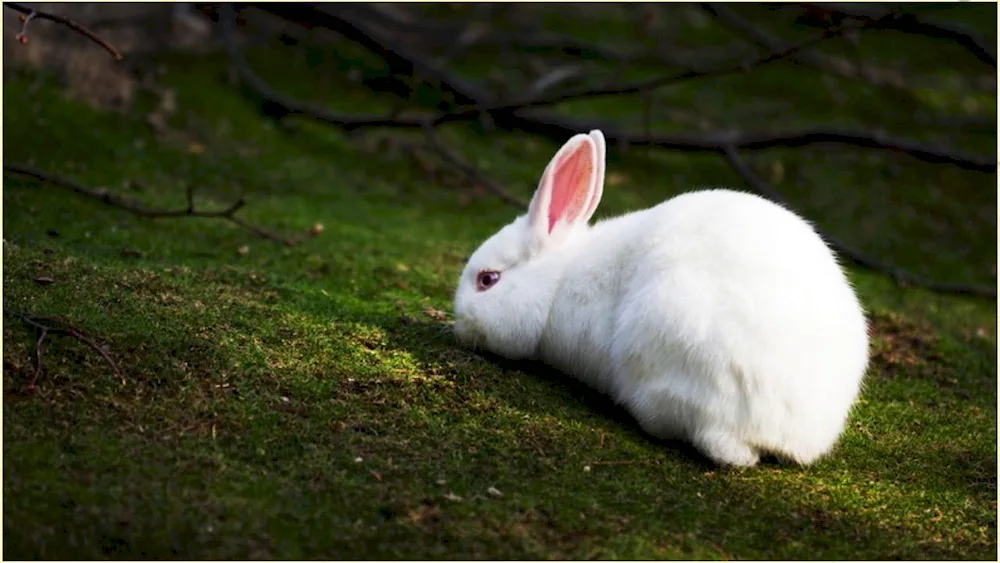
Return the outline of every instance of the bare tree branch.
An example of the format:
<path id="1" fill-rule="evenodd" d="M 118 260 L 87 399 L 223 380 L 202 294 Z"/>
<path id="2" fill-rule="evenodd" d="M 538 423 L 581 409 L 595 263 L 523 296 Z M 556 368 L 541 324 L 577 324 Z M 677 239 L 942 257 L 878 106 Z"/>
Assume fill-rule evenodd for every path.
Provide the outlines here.
<path id="1" fill-rule="evenodd" d="M 874 86 L 900 91 L 909 92 L 912 79 L 908 79 L 899 73 L 852 63 L 844 59 L 814 52 L 800 52 L 791 57 L 795 61 L 806 64 L 831 74 L 857 80 L 861 80 Z M 727 26 L 737 31 L 754 43 L 772 51 L 784 48 L 786 43 L 767 32 L 758 25 L 746 20 L 724 4 L 715 3 L 709 4 L 701 4 L 703 9 L 717 18 Z M 853 21 L 869 28 L 889 28 L 903 16 L 897 9 L 887 12 L 881 11 L 879 17 L 857 18 L 838 17 L 834 20 L 840 22 Z"/>
<path id="2" fill-rule="evenodd" d="M 820 236 L 840 254 L 856 264 L 887 275 L 900 285 L 915 286 L 941 293 L 962 294 L 996 299 L 996 289 L 983 286 L 938 282 L 905 271 L 854 249 L 830 234 L 820 231 Z M 733 168 L 753 191 L 778 203 L 786 203 L 777 191 L 754 173 L 740 156 L 736 147 L 731 145 L 724 148 L 724 153 Z"/>
<path id="3" fill-rule="evenodd" d="M 479 86 L 459 78 L 445 68 L 423 66 L 420 54 L 414 60 L 403 54 L 398 43 L 383 43 L 380 37 L 368 36 L 365 24 L 358 25 L 336 15 L 321 11 L 320 16 L 311 8 L 289 8 L 292 4 L 261 6 L 266 10 L 297 23 L 325 27 L 342 34 L 382 57 L 391 68 L 402 69 L 404 74 L 420 66 L 430 69 L 430 74 L 443 90 L 453 94 L 457 103 L 472 106 L 444 113 L 431 121 L 425 116 L 410 120 L 369 118 L 357 116 L 340 116 L 336 119 L 322 119 L 320 111 L 313 111 L 313 117 L 347 129 L 371 126 L 398 127 L 424 127 L 429 143 L 442 157 L 511 204 L 523 207 L 523 203 L 509 197 L 489 183 L 476 180 L 483 176 L 440 142 L 433 133 L 433 127 L 444 123 L 475 120 L 488 115 L 498 128 L 523 131 L 561 141 L 583 130 L 602 128 L 609 144 L 651 146 L 675 150 L 715 152 L 727 156 L 733 166 L 758 191 L 765 192 L 769 187 L 751 174 L 738 155 L 738 150 L 757 150 L 778 147 L 798 147 L 818 143 L 837 143 L 904 153 L 926 162 L 951 164 L 968 170 L 996 173 L 996 160 L 991 157 L 965 153 L 937 144 L 929 144 L 896 137 L 879 130 L 815 127 L 799 131 L 723 132 L 672 134 L 655 133 L 633 134 L 622 130 L 612 123 L 602 123 L 532 110 L 532 106 L 552 104 L 576 98 L 646 92 L 674 81 L 737 72 L 796 54 L 819 41 L 843 33 L 845 26 L 830 28 L 800 44 L 790 46 L 774 42 L 769 52 L 756 60 L 737 66 L 729 65 L 685 72 L 626 85 L 594 89 L 580 89 L 543 98 L 526 99 L 516 104 L 492 104 Z M 933 290 L 995 297 L 995 292 L 979 288 L 937 283 L 900 271 L 845 248 L 845 254 L 850 255 L 860 264 L 884 271 L 899 283 L 923 286 Z M 895 11 L 878 18 L 853 23 L 850 29 L 875 27 L 896 16 Z M 293 109 L 287 114 L 308 113 L 313 109 L 284 98 L 284 106 Z M 262 81 L 252 88 L 267 99 L 276 93 Z"/>
<path id="4" fill-rule="evenodd" d="M 490 113 L 498 127 L 521 130 L 557 139 L 599 126 L 604 130 L 609 143 L 624 143 L 638 145 L 650 145 L 677 150 L 722 152 L 725 146 L 732 145 L 746 151 L 777 147 L 796 147 L 819 143 L 832 142 L 905 153 L 927 162 L 952 164 L 966 169 L 984 172 L 996 172 L 996 158 L 963 153 L 943 146 L 931 146 L 877 131 L 817 128 L 802 131 L 768 132 L 750 134 L 720 133 L 676 135 L 639 135 L 620 131 L 612 124 L 587 123 L 555 115 L 533 113 L 525 114 L 507 112 L 539 104 L 544 104 L 581 97 L 641 92 L 673 81 L 736 72 L 788 56 L 827 38 L 840 34 L 843 29 L 826 31 L 803 42 L 765 55 L 742 66 L 722 66 L 704 70 L 689 70 L 677 75 L 657 78 L 627 87 L 602 90 L 585 89 L 544 99 L 528 100 L 528 106 L 512 104 L 443 114 L 431 122 L 434 126 L 450 122 L 475 120 L 483 112 Z M 407 120 L 333 114 L 327 110 L 295 101 L 276 92 L 249 70 L 230 37 L 226 42 L 234 60 L 251 87 L 267 99 L 288 110 L 289 114 L 301 114 L 337 125 L 349 130 L 364 127 L 423 127 L 424 117 Z M 454 84 L 459 82 L 442 70 L 444 83 Z M 314 25 L 326 25 L 331 22 L 326 18 Z M 873 20 L 866 25 L 877 25 L 880 20 Z"/>
<path id="5" fill-rule="evenodd" d="M 976 32 L 954 23 L 938 23 L 925 20 L 914 14 L 901 11 L 897 16 L 883 21 L 877 26 L 884 29 L 890 29 L 906 33 L 947 40 L 963 47 L 979 60 L 993 68 L 997 66 L 995 50 Z M 881 19 L 885 14 L 885 10 L 875 4 L 866 5 L 862 4 L 834 3 L 823 4 L 803 3 L 804 6 L 812 7 L 835 17 L 848 18 L 867 21 Z"/>
<path id="6" fill-rule="evenodd" d="M 449 22 L 445 23 L 428 21 L 403 8 L 404 4 L 358 4 L 348 3 L 340 6 L 373 23 L 382 22 L 381 26 L 412 38 L 416 37 L 423 43 L 438 46 L 449 46 L 457 40 L 467 45 L 508 46 L 513 49 L 536 53 L 558 53 L 577 58 L 633 62 L 650 61 L 669 66 L 690 66 L 690 57 L 678 56 L 676 52 L 661 49 L 653 50 L 634 50 L 591 43 L 569 35 L 528 30 L 503 31 L 485 21 L 474 21 L 462 24 Z M 744 53 L 746 48 L 735 46 L 723 50 L 721 57 L 718 49 L 709 49 L 716 54 L 711 58 L 718 61 L 731 59 Z"/>
<path id="7" fill-rule="evenodd" d="M 305 103 L 278 92 L 252 70 L 236 43 L 234 35 L 234 14 L 227 4 L 220 12 L 220 27 L 223 43 L 229 55 L 232 66 L 235 67 L 246 86 L 261 96 L 268 107 L 269 114 L 278 118 L 299 115 L 341 127 L 348 131 L 364 127 L 375 127 L 384 126 L 417 128 L 422 127 L 423 122 L 418 120 L 401 120 L 394 117 L 382 118 L 375 116 L 367 116 L 336 113 L 316 104 Z"/>
<path id="8" fill-rule="evenodd" d="M 81 25 L 69 19 L 43 11 L 30 8 L 17 3 L 9 2 L 4 2 L 4 6 L 21 13 L 22 26 L 17 36 L 18 41 L 22 43 L 27 43 L 27 26 L 32 19 L 45 19 L 65 26 L 86 37 L 106 50 L 117 60 L 122 60 L 124 56 L 112 46 L 93 32 Z"/>
<path id="9" fill-rule="evenodd" d="M 339 15 L 319 9 L 294 3 L 257 4 L 256 7 L 295 23 L 326 27 L 363 46 L 382 58 L 396 74 L 412 75 L 415 70 L 439 83 L 443 91 L 451 92 L 459 104 L 474 107 L 444 114 L 435 121 L 435 125 L 455 121 L 476 120 L 481 113 L 508 113 L 529 107 L 555 104 L 575 99 L 638 93 L 654 89 L 683 80 L 737 73 L 784 58 L 816 43 L 843 33 L 841 28 L 828 29 L 802 42 L 767 54 L 754 61 L 716 66 L 700 69 L 689 69 L 678 73 L 635 82 L 624 85 L 611 85 L 599 88 L 581 88 L 542 98 L 529 98 L 510 103 L 492 104 L 488 101 L 492 96 L 480 87 L 428 62 L 420 54 L 409 51 L 404 57 L 403 51 L 386 38 L 388 34 L 374 32 L 373 26 L 347 20 L 350 10 L 343 10 Z"/>
<path id="10" fill-rule="evenodd" d="M 634 82 L 623 85 L 611 85 L 597 88 L 585 87 L 563 92 L 542 98 L 527 98 L 498 105 L 482 105 L 443 116 L 439 122 L 451 121 L 454 117 L 471 113 L 508 113 L 532 107 L 557 104 L 577 99 L 590 99 L 599 97 L 632 94 L 653 90 L 671 84 L 686 80 L 746 72 L 755 67 L 780 60 L 821 41 L 838 35 L 843 32 L 839 29 L 829 29 L 798 44 L 775 50 L 755 60 L 734 65 L 728 64 L 700 69 L 688 69 L 678 73 Z"/>
<path id="11" fill-rule="evenodd" d="M 747 132 L 671 133 L 634 134 L 621 130 L 612 123 L 565 117 L 560 115 L 534 113 L 516 116 L 506 121 L 516 129 L 557 139 L 571 136 L 577 132 L 598 128 L 602 129 L 609 144 L 621 144 L 641 146 L 655 146 L 671 150 L 723 152 L 728 145 L 744 150 L 758 150 L 780 147 L 792 148 L 821 143 L 837 143 L 903 153 L 925 162 L 950 164 L 972 171 L 995 173 L 997 169 L 997 159 L 954 150 L 942 145 L 928 145 L 882 132 L 857 129 L 818 127 L 800 130 Z"/>
<path id="12" fill-rule="evenodd" d="M 295 246 L 304 236 L 285 237 L 260 227 L 248 223 L 235 214 L 246 205 L 242 197 L 225 209 L 208 211 L 195 209 L 193 203 L 193 190 L 189 187 L 187 191 L 187 205 L 184 209 L 169 210 L 150 208 L 123 196 L 101 189 L 94 189 L 60 177 L 56 175 L 43 172 L 27 166 L 18 164 L 4 164 L 3 168 L 5 172 L 34 178 L 42 182 L 71 191 L 83 196 L 100 201 L 105 204 L 122 209 L 136 216 L 152 219 L 193 217 L 223 219 L 235 224 L 259 237 L 281 243 L 287 246 Z"/>
<path id="13" fill-rule="evenodd" d="M 474 105 L 490 98 L 489 94 L 476 85 L 459 77 L 451 75 L 436 65 L 428 61 L 425 55 L 409 50 L 406 56 L 385 31 L 380 33 L 371 26 L 348 19 L 348 11 L 333 12 L 314 6 L 296 3 L 259 3 L 252 6 L 295 23 L 327 28 L 364 47 L 384 60 L 393 76 L 390 80 L 398 81 L 398 76 L 419 76 L 436 83 L 442 91 L 453 95 L 456 103 L 462 105 Z M 225 4 L 223 10 L 231 10 L 230 6 Z"/>
<path id="14" fill-rule="evenodd" d="M 504 201 L 520 207 L 526 205 L 522 201 L 506 192 L 503 188 L 484 176 L 479 170 L 466 162 L 440 140 L 427 119 L 400 120 L 394 117 L 383 118 L 335 114 L 322 107 L 301 102 L 278 92 L 251 70 L 236 44 L 232 27 L 231 13 L 224 9 L 220 12 L 223 40 L 232 61 L 249 87 L 265 98 L 267 102 L 278 105 L 285 110 L 284 115 L 301 115 L 334 125 L 349 131 L 365 127 L 399 127 L 406 128 L 419 127 L 423 129 L 429 144 L 440 156 L 475 182 L 483 186 Z"/>

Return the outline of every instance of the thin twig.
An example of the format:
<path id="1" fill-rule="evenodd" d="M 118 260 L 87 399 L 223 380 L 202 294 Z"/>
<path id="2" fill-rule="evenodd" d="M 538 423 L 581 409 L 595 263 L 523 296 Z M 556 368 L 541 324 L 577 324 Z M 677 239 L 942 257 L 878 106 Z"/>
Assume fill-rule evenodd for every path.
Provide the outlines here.
<path id="1" fill-rule="evenodd" d="M 122 54 L 107 42 L 85 27 L 67 18 L 43 11 L 30 8 L 17 3 L 5 2 L 4 6 L 19 12 L 23 14 L 22 26 L 17 36 L 18 41 L 22 43 L 28 42 L 26 32 L 29 21 L 36 18 L 49 20 L 67 27 L 91 40 L 101 46 L 107 51 L 117 60 L 123 60 Z"/>
<path id="2" fill-rule="evenodd" d="M 69 336 L 84 344 L 98 353 L 110 367 L 113 372 L 121 381 L 123 385 L 127 382 L 125 377 L 107 351 L 87 336 L 85 332 L 64 320 L 54 317 L 38 316 L 30 315 L 8 308 L 3 308 L 5 312 L 15 317 L 39 331 L 35 346 L 35 368 L 34 373 L 27 383 L 27 389 L 32 391 L 36 386 L 37 380 L 43 370 L 43 344 L 49 333 Z"/>
<path id="3" fill-rule="evenodd" d="M 597 460 L 595 461 L 590 461 L 586 462 L 585 461 L 586 465 L 595 466 L 605 466 L 626 465 L 630 465 L 638 463 L 644 463 L 640 460 L 610 460 L 606 461 L 602 460 Z"/>
<path id="4" fill-rule="evenodd" d="M 187 190 L 187 208 L 173 210 L 150 208 L 129 198 L 101 189 L 94 189 L 49 173 L 43 172 L 27 166 L 18 164 L 4 164 L 3 168 L 5 172 L 31 177 L 43 182 L 72 191 L 83 196 L 100 201 L 105 204 L 122 209 L 134 215 L 150 219 L 193 217 L 223 219 L 235 224 L 259 237 L 281 243 L 287 246 L 295 246 L 304 236 L 285 237 L 258 226 L 252 225 L 237 217 L 236 213 L 245 206 L 246 201 L 241 198 L 226 208 L 218 210 L 200 210 L 194 208 L 193 197 L 193 188 L 189 186 Z"/>
<path id="5" fill-rule="evenodd" d="M 428 122 L 423 129 L 429 144 L 439 155 L 474 181 L 486 188 L 506 203 L 522 208 L 526 208 L 528 203 L 510 194 L 500 186 L 488 178 L 476 167 L 467 162 L 439 139 L 433 127 Z"/>
<path id="6" fill-rule="evenodd" d="M 48 328 L 42 326 L 35 344 L 35 368 L 32 376 L 28 382 L 27 387 L 29 390 L 34 389 L 42 371 L 42 365 L 43 343 L 48 333 Z"/>
<path id="7" fill-rule="evenodd" d="M 952 283 L 942 283 L 902 270 L 852 248 L 836 237 L 821 231 L 820 236 L 840 254 L 854 263 L 887 275 L 900 285 L 919 287 L 941 293 L 962 294 L 996 299 L 997 294 L 994 288 L 972 285 Z M 726 146 L 723 152 L 733 168 L 753 191 L 777 203 L 787 203 L 776 190 L 753 172 L 739 154 L 736 146 Z"/>
<path id="8" fill-rule="evenodd" d="M 187 210 L 188 213 L 195 213 L 194 194 L 194 183 L 188 183 L 186 188 Z"/>

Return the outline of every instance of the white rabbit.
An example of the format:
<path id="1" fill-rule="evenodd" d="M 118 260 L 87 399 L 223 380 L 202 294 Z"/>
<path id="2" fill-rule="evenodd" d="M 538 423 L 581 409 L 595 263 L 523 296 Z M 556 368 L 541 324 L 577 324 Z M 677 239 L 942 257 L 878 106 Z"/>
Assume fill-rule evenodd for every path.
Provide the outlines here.
<path id="1" fill-rule="evenodd" d="M 831 251 L 807 222 L 779 205 L 752 194 L 720 189 L 684 193 L 657 206 L 587 225 L 603 194 L 606 143 L 600 130 L 572 137 L 549 162 L 527 211 L 482 244 L 465 265 L 455 296 L 455 336 L 461 344 L 513 359 L 537 359 L 570 374 L 613 398 L 633 415 L 643 430 L 656 437 L 686 439 L 718 465 L 752 466 L 765 451 L 808 465 L 832 449 L 843 429 L 868 365 L 868 327 L 860 303 Z"/>

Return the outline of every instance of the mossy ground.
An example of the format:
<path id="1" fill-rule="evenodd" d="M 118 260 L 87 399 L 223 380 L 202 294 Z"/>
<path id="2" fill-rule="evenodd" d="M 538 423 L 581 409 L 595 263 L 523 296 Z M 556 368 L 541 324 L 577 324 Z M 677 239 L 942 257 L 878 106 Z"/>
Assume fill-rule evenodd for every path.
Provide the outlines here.
<path id="1" fill-rule="evenodd" d="M 168 135 L 155 135 L 137 115 L 110 115 L 64 98 L 53 80 L 13 73 L 4 79 L 4 157 L 134 197 L 150 205 L 182 207 L 186 182 L 200 185 L 198 205 L 222 207 L 242 192 L 249 201 L 243 217 L 274 230 L 300 233 L 321 222 L 324 232 L 291 248 L 258 239 L 224 221 L 191 218 L 150 221 L 16 176 L 4 175 L 4 308 L 67 319 L 106 344 L 126 375 L 123 385 L 93 351 L 67 338 L 51 336 L 45 348 L 45 372 L 32 394 L 22 390 L 33 369 L 34 334 L 13 316 L 4 315 L 4 558 L 819 558 L 988 559 L 996 556 L 996 303 L 898 288 L 877 273 L 850 270 L 874 323 L 873 364 L 861 399 L 834 454 L 809 469 L 772 462 L 747 470 L 717 470 L 685 444 L 651 441 L 608 400 L 539 365 L 505 365 L 458 349 L 432 310 L 450 310 L 450 293 L 466 254 L 518 211 L 459 185 L 430 181 L 403 150 L 347 136 L 336 129 L 300 122 L 287 129 L 263 118 L 226 78 L 224 57 L 162 56 L 179 108 Z M 943 280 L 996 283 L 996 177 L 924 164 L 897 155 L 818 147 L 759 155 L 794 207 L 843 238 L 900 265 Z M 878 92 L 788 63 L 777 63 L 744 76 L 682 84 L 664 93 L 675 115 L 702 113 L 712 124 L 825 121 L 861 125 L 873 114 L 903 135 L 935 130 L 918 122 L 957 106 L 995 121 L 995 93 L 988 104 L 929 96 L 900 104 Z M 705 185 L 740 185 L 719 156 L 633 151 L 610 154 L 611 180 L 599 216 L 650 205 L 670 195 Z M 253 52 L 262 74 L 287 91 L 351 111 L 386 107 L 382 98 L 345 84 L 346 65 L 312 59 L 304 46 L 274 46 Z M 459 125 L 443 133 L 493 176 L 526 198 L 556 144 L 508 132 L 484 135 Z M 572 111 L 628 114 L 636 100 L 599 101 Z M 968 150 L 995 152 L 995 129 L 963 136 Z M 865 46 L 890 63 L 900 40 L 876 35 Z M 309 74 L 323 71 L 337 87 L 320 90 Z M 686 127 L 666 113 L 656 127 Z"/>

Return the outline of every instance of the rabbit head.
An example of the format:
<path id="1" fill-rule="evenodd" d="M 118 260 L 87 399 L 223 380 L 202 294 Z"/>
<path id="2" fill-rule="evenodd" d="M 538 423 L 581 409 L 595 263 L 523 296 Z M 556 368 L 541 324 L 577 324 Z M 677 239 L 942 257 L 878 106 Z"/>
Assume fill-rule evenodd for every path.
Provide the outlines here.
<path id="1" fill-rule="evenodd" d="M 599 129 L 586 134 L 575 135 L 564 144 L 547 165 L 527 211 L 484 242 L 471 256 L 460 277 L 454 303 L 456 337 L 462 345 L 486 350 L 513 359 L 532 358 L 545 326 L 557 282 L 561 274 L 559 254 L 566 246 L 579 241 L 602 197 L 605 168 L 605 140 Z"/>

